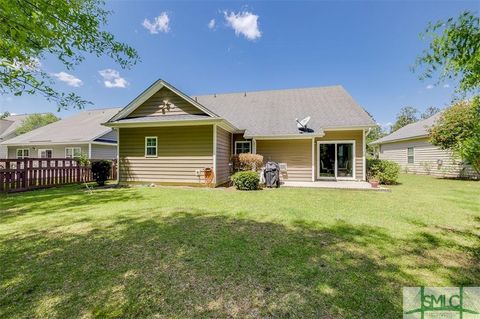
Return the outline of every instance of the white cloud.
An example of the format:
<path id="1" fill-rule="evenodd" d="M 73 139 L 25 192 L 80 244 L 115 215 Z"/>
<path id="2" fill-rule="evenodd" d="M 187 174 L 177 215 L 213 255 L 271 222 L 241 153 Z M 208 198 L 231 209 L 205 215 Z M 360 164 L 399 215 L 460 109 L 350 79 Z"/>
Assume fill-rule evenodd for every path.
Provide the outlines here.
<path id="1" fill-rule="evenodd" d="M 129 84 L 130 83 L 120 76 L 119 72 L 113 69 L 106 69 L 98 71 L 101 76 L 102 76 L 105 87 L 110 88 L 124 88 L 128 86 Z"/>
<path id="2" fill-rule="evenodd" d="M 216 25 L 216 23 L 215 19 L 211 19 L 208 24 L 208 28 L 211 29 L 215 29 Z"/>
<path id="3" fill-rule="evenodd" d="M 426 89 L 432 89 L 435 87 L 431 84 L 430 84 L 426 86 Z"/>
<path id="4" fill-rule="evenodd" d="M 224 16 L 228 26 L 232 27 L 234 30 L 236 35 L 242 34 L 244 36 L 249 40 L 255 40 L 261 37 L 261 33 L 258 24 L 258 20 L 259 16 L 247 11 L 237 13 L 231 12 L 230 13 L 224 12 Z"/>
<path id="5" fill-rule="evenodd" d="M 160 32 L 168 33 L 170 30 L 170 25 L 169 27 L 170 19 L 166 12 L 162 12 L 159 16 L 155 17 L 153 21 L 148 20 L 150 19 L 145 18 L 142 24 L 151 34 L 157 34 Z"/>
<path id="6" fill-rule="evenodd" d="M 67 85 L 75 87 L 79 87 L 83 85 L 83 81 L 78 78 L 77 78 L 74 76 L 65 72 L 60 72 L 51 74 L 59 80 L 66 83 Z"/>
<path id="7" fill-rule="evenodd" d="M 445 84 L 444 83 L 443 88 L 450 88 L 450 85 L 449 84 Z"/>

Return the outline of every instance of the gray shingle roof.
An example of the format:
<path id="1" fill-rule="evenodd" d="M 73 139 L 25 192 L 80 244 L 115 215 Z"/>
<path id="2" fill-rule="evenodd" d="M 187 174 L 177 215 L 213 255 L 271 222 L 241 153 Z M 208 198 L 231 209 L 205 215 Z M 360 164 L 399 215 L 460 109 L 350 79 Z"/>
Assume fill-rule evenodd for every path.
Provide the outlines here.
<path id="1" fill-rule="evenodd" d="M 311 121 L 307 124 L 315 133 L 327 128 L 356 127 L 371 126 L 376 125 L 371 118 L 353 99 L 342 86 L 331 86 L 327 87 L 321 87 L 236 93 L 196 96 L 198 102 L 230 122 L 239 129 L 246 129 L 245 136 L 300 135 L 295 118 L 302 119 L 311 115 Z"/>
<path id="2" fill-rule="evenodd" d="M 405 126 L 390 134 L 371 143 L 371 145 L 394 142 L 400 140 L 409 139 L 419 137 L 427 137 L 429 134 L 428 129 L 434 125 L 436 121 L 440 118 L 442 112 L 439 112 L 431 117 Z"/>
<path id="3" fill-rule="evenodd" d="M 0 131 L 0 140 L 4 138 L 8 137 L 12 134 L 14 134 L 16 129 L 21 126 L 25 118 L 26 118 L 31 114 L 23 114 L 19 115 L 11 115 L 5 118 L 4 119 L 5 125 L 1 126 L 4 127 L 4 131 Z"/>
<path id="4" fill-rule="evenodd" d="M 87 142 L 92 140 L 111 131 L 111 129 L 100 124 L 105 122 L 118 112 L 122 108 L 110 108 L 108 109 L 102 109 L 83 111 L 71 116 L 10 139 L 1 144 L 41 144 L 42 142 L 51 143 Z"/>

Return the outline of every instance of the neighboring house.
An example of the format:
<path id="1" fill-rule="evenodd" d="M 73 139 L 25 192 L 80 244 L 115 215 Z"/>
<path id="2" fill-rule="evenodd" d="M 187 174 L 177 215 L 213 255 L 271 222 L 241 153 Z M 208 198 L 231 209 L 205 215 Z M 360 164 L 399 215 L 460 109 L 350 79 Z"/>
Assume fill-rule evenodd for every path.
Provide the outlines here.
<path id="1" fill-rule="evenodd" d="M 31 131 L 8 140 L 0 144 L 8 148 L 8 158 L 78 158 L 82 153 L 93 159 L 116 159 L 117 155 L 117 139 L 116 132 L 110 128 L 103 126 L 102 123 L 106 121 L 118 112 L 121 108 L 110 108 L 108 109 L 102 109 L 83 111 L 74 115 Z"/>
<path id="2" fill-rule="evenodd" d="M 11 115 L 4 118 L 5 119 L 0 119 L 0 143 L 10 139 L 16 136 L 16 130 L 21 126 L 23 122 L 30 114 L 23 114 L 21 115 Z M 7 147 L 0 144 L 0 158 L 7 158 Z"/>
<path id="3" fill-rule="evenodd" d="M 475 175 L 472 168 L 463 164 L 461 160 L 457 158 L 448 150 L 443 150 L 429 142 L 429 130 L 441 116 L 441 112 L 429 118 L 407 125 L 392 133 L 369 144 L 378 147 L 378 155 L 380 159 L 390 160 L 399 164 L 404 171 L 419 174 L 426 174 L 447 177 L 470 177 Z"/>
<path id="4" fill-rule="evenodd" d="M 205 170 L 213 170 L 213 186 L 227 183 L 231 172 L 230 161 L 232 154 L 251 152 L 263 155 L 265 161 L 271 160 L 281 163 L 283 181 L 310 181 L 328 179 L 365 180 L 365 132 L 375 125 L 374 121 L 351 97 L 341 86 L 208 95 L 204 96 L 190 97 L 163 80 L 158 80 L 104 125 L 118 129 L 119 135 L 119 183 L 152 183 L 178 185 L 205 185 Z M 307 129 L 299 130 L 296 119 L 300 119 L 312 116 Z"/>

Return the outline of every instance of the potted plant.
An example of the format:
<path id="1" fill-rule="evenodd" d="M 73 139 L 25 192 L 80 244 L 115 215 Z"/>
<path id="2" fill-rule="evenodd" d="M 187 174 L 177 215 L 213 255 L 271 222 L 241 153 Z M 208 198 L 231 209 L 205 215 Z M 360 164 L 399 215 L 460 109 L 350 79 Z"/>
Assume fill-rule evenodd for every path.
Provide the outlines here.
<path id="1" fill-rule="evenodd" d="M 371 184 L 372 188 L 378 188 L 380 182 L 378 177 L 376 176 L 371 176 L 369 179 L 369 183 Z"/>

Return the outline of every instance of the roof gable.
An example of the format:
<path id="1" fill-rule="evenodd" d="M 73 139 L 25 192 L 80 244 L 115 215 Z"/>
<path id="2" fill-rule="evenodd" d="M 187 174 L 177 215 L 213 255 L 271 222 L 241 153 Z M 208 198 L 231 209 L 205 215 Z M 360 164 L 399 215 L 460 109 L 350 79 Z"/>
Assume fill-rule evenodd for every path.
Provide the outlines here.
<path id="1" fill-rule="evenodd" d="M 187 95 L 177 89 L 170 84 L 163 80 L 158 80 L 138 96 L 117 114 L 108 121 L 113 122 L 122 119 L 136 117 L 152 116 L 173 115 L 189 114 L 194 115 L 206 115 L 212 117 L 217 117 L 219 116 Z"/>

